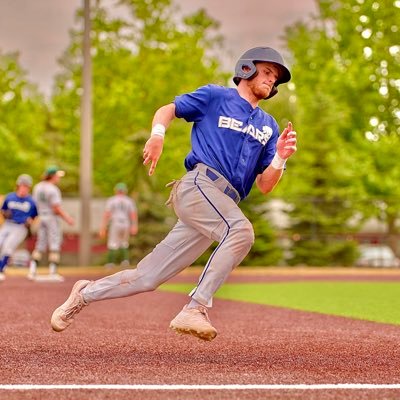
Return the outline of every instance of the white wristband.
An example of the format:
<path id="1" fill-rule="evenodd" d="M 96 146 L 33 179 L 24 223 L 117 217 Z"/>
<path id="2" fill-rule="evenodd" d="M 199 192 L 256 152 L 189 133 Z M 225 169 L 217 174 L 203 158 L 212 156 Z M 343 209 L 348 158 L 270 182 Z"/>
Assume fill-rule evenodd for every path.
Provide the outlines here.
<path id="1" fill-rule="evenodd" d="M 166 129 L 165 126 L 159 123 L 158 123 L 154 125 L 151 132 L 151 136 L 156 135 L 160 136 L 164 138 L 165 136 Z"/>
<path id="2" fill-rule="evenodd" d="M 270 165 L 274 168 L 280 170 L 280 169 L 284 169 L 285 165 L 286 159 L 281 158 L 278 154 L 277 152 L 276 152 L 272 161 Z"/>

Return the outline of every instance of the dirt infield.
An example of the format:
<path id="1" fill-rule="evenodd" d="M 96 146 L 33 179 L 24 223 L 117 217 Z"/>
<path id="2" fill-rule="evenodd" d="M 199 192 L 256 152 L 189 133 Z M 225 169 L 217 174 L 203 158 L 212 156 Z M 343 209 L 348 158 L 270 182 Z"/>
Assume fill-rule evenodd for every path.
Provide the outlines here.
<path id="1" fill-rule="evenodd" d="M 169 322 L 186 302 L 185 295 L 157 291 L 128 298 L 95 303 L 83 310 L 72 327 L 62 333 L 52 332 L 48 321 L 54 308 L 64 301 L 76 279 L 71 276 L 63 283 L 33 283 L 20 276 L 12 276 L 0 285 L 1 312 L 0 371 L 0 400 L 49 399 L 153 399 L 315 399 L 400 399 L 400 389 L 348 390 L 295 390 L 291 389 L 267 390 L 226 389 L 216 390 L 167 390 L 167 386 L 156 390 L 81 389 L 69 390 L 2 390 L 1 385 L 22 384 L 45 385 L 68 384 L 183 385 L 316 384 L 341 384 L 345 383 L 370 384 L 400 384 L 400 327 L 272 307 L 216 299 L 210 316 L 220 335 L 211 343 L 203 342 L 191 337 L 177 335 L 168 329 Z M 178 279 L 188 279 L 188 273 Z"/>

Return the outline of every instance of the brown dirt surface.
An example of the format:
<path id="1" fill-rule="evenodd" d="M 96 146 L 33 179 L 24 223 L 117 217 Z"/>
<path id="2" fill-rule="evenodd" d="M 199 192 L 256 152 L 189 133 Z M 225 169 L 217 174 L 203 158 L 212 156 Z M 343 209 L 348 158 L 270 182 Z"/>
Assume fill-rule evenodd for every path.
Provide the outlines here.
<path id="1" fill-rule="evenodd" d="M 49 322 L 52 311 L 66 299 L 76 278 L 69 275 L 64 283 L 31 282 L 17 274 L 0 283 L 1 314 L 0 341 L 0 384 L 183 384 L 188 385 L 221 384 L 292 384 L 347 383 L 400 384 L 400 326 L 390 325 L 253 304 L 216 299 L 210 317 L 219 334 L 213 342 L 204 342 L 192 337 L 178 335 L 168 329 L 169 322 L 187 301 L 186 295 L 157 291 L 132 297 L 95 303 L 84 309 L 70 328 L 59 334 L 51 330 Z M 173 400 L 290 399 L 369 399 L 400 399 L 400 389 L 360 390 L 158 390 L 151 391 L 133 390 L 0 390 L 0 400 L 57 399 Z M 190 279 L 189 273 L 176 279 Z M 233 275 L 231 281 L 235 280 L 241 274 Z"/>

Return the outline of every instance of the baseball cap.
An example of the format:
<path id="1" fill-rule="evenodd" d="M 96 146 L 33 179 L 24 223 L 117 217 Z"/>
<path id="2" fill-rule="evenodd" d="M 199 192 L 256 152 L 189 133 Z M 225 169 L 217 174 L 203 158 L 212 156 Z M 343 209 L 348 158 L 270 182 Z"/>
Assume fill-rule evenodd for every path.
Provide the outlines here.
<path id="1" fill-rule="evenodd" d="M 126 193 L 128 190 L 127 185 L 125 183 L 121 182 L 120 182 L 116 184 L 114 189 L 117 191 L 121 191 Z"/>
<path id="2" fill-rule="evenodd" d="M 19 175 L 16 181 L 16 184 L 19 185 L 25 185 L 31 187 L 33 182 L 32 178 L 30 175 L 26 174 L 22 174 L 20 175 Z"/>
<path id="3" fill-rule="evenodd" d="M 45 172 L 45 176 L 49 177 L 50 176 L 57 175 L 61 177 L 65 176 L 65 171 L 61 170 L 58 166 L 52 165 L 47 168 Z"/>

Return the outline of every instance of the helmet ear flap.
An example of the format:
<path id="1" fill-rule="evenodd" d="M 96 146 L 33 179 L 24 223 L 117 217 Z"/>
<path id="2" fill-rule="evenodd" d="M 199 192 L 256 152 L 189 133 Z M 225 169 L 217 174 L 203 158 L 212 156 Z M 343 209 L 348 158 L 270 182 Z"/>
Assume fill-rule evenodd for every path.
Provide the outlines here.
<path id="1" fill-rule="evenodd" d="M 239 60 L 239 61 L 236 66 L 235 71 L 235 78 L 243 79 L 249 79 L 253 77 L 257 72 L 256 66 L 252 60 Z"/>
<path id="2" fill-rule="evenodd" d="M 278 90 L 276 86 L 274 85 L 270 93 L 265 99 L 265 100 L 270 98 L 274 96 L 278 93 Z"/>

